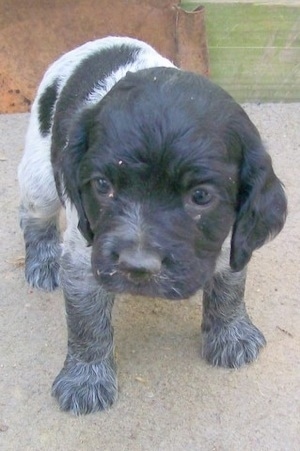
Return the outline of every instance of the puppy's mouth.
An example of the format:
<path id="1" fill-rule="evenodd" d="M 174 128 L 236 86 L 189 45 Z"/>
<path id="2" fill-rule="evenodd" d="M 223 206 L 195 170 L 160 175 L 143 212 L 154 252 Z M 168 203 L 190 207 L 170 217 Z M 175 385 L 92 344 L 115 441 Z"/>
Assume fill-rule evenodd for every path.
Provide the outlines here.
<path id="1" fill-rule="evenodd" d="M 117 265 L 108 269 L 95 269 L 94 274 L 99 283 L 108 291 L 117 294 L 123 294 L 125 293 L 138 296 L 153 297 L 157 297 L 172 300 L 181 300 L 186 299 L 195 294 L 203 286 L 205 282 L 201 283 L 201 276 L 196 282 L 188 283 L 184 277 L 176 277 L 166 271 L 162 270 L 156 273 L 151 273 L 142 270 L 133 272 L 121 270 Z"/>
<path id="2" fill-rule="evenodd" d="M 142 296 L 151 297 L 159 297 L 177 300 L 183 299 L 187 297 L 179 288 L 173 285 L 171 280 L 162 274 L 151 275 L 147 273 L 140 272 L 134 274 L 115 269 L 107 272 L 98 270 L 96 272 L 96 278 L 106 290 L 115 293 L 125 293 Z"/>
<path id="3" fill-rule="evenodd" d="M 168 253 L 161 250 L 136 246 L 127 247 L 123 246 L 120 250 L 110 248 L 108 253 L 104 247 L 99 253 L 99 248 L 95 247 L 92 256 L 92 268 L 94 276 L 100 285 L 108 292 L 122 294 L 129 294 L 154 298 L 156 297 L 174 300 L 181 300 L 189 298 L 205 285 L 213 272 L 215 259 L 198 258 L 191 252 L 179 247 Z"/>

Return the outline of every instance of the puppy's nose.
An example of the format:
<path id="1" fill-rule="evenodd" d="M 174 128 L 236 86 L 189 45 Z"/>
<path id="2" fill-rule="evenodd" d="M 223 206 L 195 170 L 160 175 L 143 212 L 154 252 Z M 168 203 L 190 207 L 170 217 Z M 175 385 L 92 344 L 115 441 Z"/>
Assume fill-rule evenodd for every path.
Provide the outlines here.
<path id="1" fill-rule="evenodd" d="M 124 249 L 119 255 L 119 259 L 118 261 L 120 269 L 125 270 L 129 276 L 135 279 L 144 279 L 150 276 L 159 272 L 161 268 L 161 260 L 158 254 L 149 251 L 137 249 Z"/>

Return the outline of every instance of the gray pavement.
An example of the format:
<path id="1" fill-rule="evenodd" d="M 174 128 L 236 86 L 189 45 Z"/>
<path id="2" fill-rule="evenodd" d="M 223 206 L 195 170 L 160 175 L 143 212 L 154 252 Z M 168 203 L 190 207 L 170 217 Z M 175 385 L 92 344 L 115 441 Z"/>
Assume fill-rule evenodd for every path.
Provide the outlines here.
<path id="1" fill-rule="evenodd" d="M 114 312 L 115 337 L 119 374 L 119 399 L 112 409 L 107 412 L 77 418 L 61 412 L 50 395 L 52 381 L 61 367 L 65 355 L 66 335 L 63 300 L 61 292 L 43 293 L 30 289 L 25 283 L 23 273 L 24 249 L 17 218 L 18 196 L 16 170 L 21 154 L 28 118 L 27 114 L 0 116 L 0 200 L 1 207 L 0 310 L 0 449 L 4 451 L 50 450 L 153 451 L 254 451 L 298 451 L 300 447 L 300 306 L 299 298 L 300 237 L 300 104 L 246 105 L 247 110 L 264 137 L 278 174 L 285 184 L 289 200 L 289 215 L 285 229 L 276 240 L 256 252 L 249 266 L 246 300 L 250 316 L 266 336 L 268 344 L 254 364 L 239 370 L 228 370 L 209 367 L 200 357 L 201 292 L 188 301 L 176 302 L 122 296 L 118 298 Z"/>

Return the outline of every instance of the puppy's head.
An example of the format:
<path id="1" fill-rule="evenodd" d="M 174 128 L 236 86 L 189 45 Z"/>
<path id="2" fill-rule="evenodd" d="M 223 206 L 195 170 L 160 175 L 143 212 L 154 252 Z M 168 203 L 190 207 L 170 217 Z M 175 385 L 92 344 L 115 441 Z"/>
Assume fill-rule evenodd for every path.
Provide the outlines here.
<path id="1" fill-rule="evenodd" d="M 128 75 L 117 84 L 100 103 L 85 111 L 73 123 L 68 146 L 64 152 L 61 168 L 67 195 L 78 211 L 80 230 L 92 247 L 92 267 L 95 276 L 107 290 L 178 299 L 188 297 L 204 286 L 211 278 L 225 238 L 232 232 L 231 257 L 230 264 L 233 270 L 241 270 L 250 260 L 253 251 L 281 230 L 285 221 L 286 201 L 281 184 L 273 171 L 270 158 L 264 149 L 257 131 L 245 113 L 226 92 L 202 77 L 174 69 L 155 68 Z"/>

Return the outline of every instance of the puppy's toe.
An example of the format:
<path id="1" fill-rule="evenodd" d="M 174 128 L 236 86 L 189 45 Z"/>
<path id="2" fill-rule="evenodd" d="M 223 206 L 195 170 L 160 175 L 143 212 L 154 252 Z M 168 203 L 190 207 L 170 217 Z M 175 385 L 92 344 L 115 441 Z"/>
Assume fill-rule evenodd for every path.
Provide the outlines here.
<path id="1" fill-rule="evenodd" d="M 57 400 L 62 410 L 71 412 L 76 415 L 81 415 L 103 410 L 107 409 L 113 404 L 117 397 L 117 383 L 115 371 L 111 363 L 108 359 L 99 363 L 93 364 L 78 362 L 70 364 L 70 362 L 66 364 L 54 381 L 52 388 L 52 394 Z"/>
<path id="2" fill-rule="evenodd" d="M 60 267 L 59 262 L 61 251 L 60 245 L 50 246 L 42 246 L 40 242 L 35 246 L 31 245 L 26 247 L 25 270 L 25 277 L 30 286 L 36 288 L 46 291 L 52 291 L 60 285 L 59 280 L 59 269 Z"/>
<path id="3" fill-rule="evenodd" d="M 40 289 L 46 291 L 52 291 L 56 289 L 59 285 L 59 263 L 56 261 L 45 262 L 47 263 L 26 264 L 25 273 L 25 277 L 27 281 L 31 287 Z"/>
<path id="4" fill-rule="evenodd" d="M 203 332 L 203 336 L 202 355 L 209 363 L 215 366 L 220 366 L 230 368 L 237 368 L 252 362 L 257 358 L 261 348 L 267 343 L 263 335 L 256 326 L 254 326 L 248 318 L 238 320 L 234 323 L 218 326 L 207 331 Z"/>

